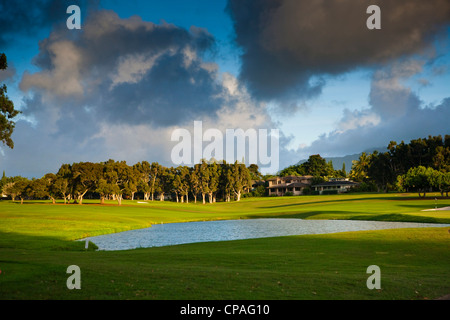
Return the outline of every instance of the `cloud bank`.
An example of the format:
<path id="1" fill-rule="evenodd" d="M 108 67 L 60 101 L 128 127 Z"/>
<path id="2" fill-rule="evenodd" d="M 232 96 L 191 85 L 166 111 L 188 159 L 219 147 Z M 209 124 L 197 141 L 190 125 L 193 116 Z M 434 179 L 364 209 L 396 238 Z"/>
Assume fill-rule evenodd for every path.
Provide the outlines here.
<path id="1" fill-rule="evenodd" d="M 423 74 L 426 67 L 436 76 L 448 73 L 448 66 L 433 64 L 439 53 L 436 44 L 447 35 L 450 18 L 450 3 L 445 0 L 404 0 L 390 1 L 374 0 L 382 9 L 382 30 L 367 30 L 366 25 L 368 4 L 351 0 L 330 1 L 280 0 L 228 0 L 227 11 L 232 19 L 238 48 L 242 53 L 240 75 L 223 74 L 215 61 L 216 39 L 206 29 L 194 26 L 188 29 L 166 23 L 155 24 L 136 16 L 121 19 L 116 12 L 100 9 L 96 2 L 91 3 L 82 24 L 82 30 L 67 30 L 63 15 L 54 15 L 54 0 L 43 0 L 28 4 L 22 1 L 11 3 L 0 2 L 2 8 L 8 6 L 9 14 L 0 17 L 0 42 L 6 45 L 15 37 L 35 35 L 44 26 L 51 29 L 51 33 L 39 42 L 39 52 L 32 61 L 37 69 L 18 75 L 14 67 L 0 75 L 0 81 L 20 77 L 20 89 L 25 93 L 23 115 L 28 121 L 18 121 L 14 134 L 15 148 L 0 150 L 0 164 L 11 175 L 39 176 L 58 169 L 61 164 L 82 161 L 104 161 L 110 158 L 135 163 L 142 160 L 157 161 L 170 167 L 171 134 L 176 127 L 192 130 L 194 121 L 202 121 L 204 130 L 215 128 L 223 132 L 227 129 L 280 129 L 280 169 L 311 155 L 333 156 L 357 153 L 368 148 L 386 145 L 391 140 L 405 140 L 448 132 L 450 98 L 431 105 L 423 102 L 419 94 L 405 83 L 417 76 L 425 87 L 433 84 Z M 369 70 L 371 77 L 366 107 L 349 106 L 331 129 L 309 145 L 295 150 L 288 148 L 293 137 L 284 134 L 282 125 L 272 121 L 271 112 L 279 112 L 278 106 L 290 116 L 302 117 L 296 111 L 310 99 L 320 96 L 328 78 L 343 75 L 360 69 Z M 56 5 L 64 7 L 67 3 L 63 1 Z"/>
<path id="2" fill-rule="evenodd" d="M 431 106 L 422 101 L 419 95 L 405 84 L 409 79 L 422 73 L 425 65 L 431 66 L 441 53 L 437 48 L 448 39 L 450 22 L 450 2 L 445 0 L 404 0 L 392 1 L 374 0 L 369 3 L 381 7 L 381 30 L 370 30 L 366 27 L 368 2 L 348 0 L 332 1 L 264 0 L 259 1 L 245 0 L 229 0 L 227 9 L 233 20 L 236 36 L 235 41 L 242 51 L 242 66 L 239 77 L 256 99 L 274 102 L 282 107 L 277 111 L 292 114 L 311 99 L 320 96 L 328 78 L 360 70 L 368 70 L 372 73 L 371 84 L 366 107 L 356 106 L 345 108 L 341 119 L 337 121 L 335 129 L 325 133 L 309 145 L 286 153 L 293 163 L 310 155 L 319 153 L 325 156 L 335 156 L 358 153 L 368 148 L 385 146 L 392 140 L 406 140 L 448 133 L 449 105 L 448 99 Z M 435 72 L 445 73 L 447 68 L 434 66 Z M 420 78 L 422 85 L 431 85 L 427 78 Z"/>
<path id="3" fill-rule="evenodd" d="M 320 94 L 325 81 L 323 77 L 345 73 L 360 68 L 381 66 L 400 57 L 423 53 L 431 49 L 434 41 L 446 35 L 446 28 L 450 21 L 450 2 L 443 0 L 400 0 L 392 1 L 374 0 L 369 3 L 382 7 L 382 29 L 374 31 L 366 28 L 368 2 L 349 0 L 332 1 L 264 0 L 259 1 L 245 0 L 230 0 L 227 9 L 233 19 L 236 32 L 236 41 L 243 51 L 240 77 L 249 87 L 253 94 L 261 99 L 274 99 L 287 105 L 301 98 L 309 98 Z"/>
<path id="4" fill-rule="evenodd" d="M 13 138 L 16 143 L 15 150 L 4 150 L 3 165 L 7 167 L 22 168 L 16 174 L 46 173 L 51 167 L 53 172 L 63 163 L 81 161 L 105 161 L 110 158 L 124 160 L 134 163 L 145 160 L 159 162 L 170 167 L 171 133 L 177 127 L 191 129 L 195 120 L 203 121 L 205 130 L 210 127 L 225 131 L 226 128 L 251 128 L 266 127 L 270 122 L 262 103 L 256 102 L 232 74 L 220 73 L 217 64 L 206 60 L 205 56 L 214 51 L 215 39 L 207 30 L 193 26 L 188 30 L 166 23 L 156 24 L 144 21 L 138 15 L 123 20 L 115 12 L 106 10 L 93 10 L 84 23 L 81 31 L 68 30 L 65 26 L 55 26 L 49 37 L 40 42 L 39 54 L 34 58 L 34 63 L 39 70 L 33 73 L 25 71 L 20 82 L 20 88 L 25 94 L 23 115 L 30 121 L 18 121 Z M 29 159 L 34 159 L 30 165 Z"/>
<path id="5" fill-rule="evenodd" d="M 426 105 L 414 91 L 405 84 L 407 80 L 423 71 L 425 61 L 411 58 L 406 60 L 400 60 L 384 68 L 379 69 L 373 73 L 371 84 L 371 90 L 368 97 L 369 107 L 365 109 L 351 111 L 346 109 L 335 130 L 322 135 L 309 146 L 299 152 L 304 153 L 319 153 L 325 156 L 330 156 L 352 154 L 361 152 L 370 148 L 387 147 L 390 141 L 408 141 L 412 139 L 423 138 L 433 135 L 441 135 L 450 134 L 448 123 L 450 116 L 450 96 L 436 105 Z"/>

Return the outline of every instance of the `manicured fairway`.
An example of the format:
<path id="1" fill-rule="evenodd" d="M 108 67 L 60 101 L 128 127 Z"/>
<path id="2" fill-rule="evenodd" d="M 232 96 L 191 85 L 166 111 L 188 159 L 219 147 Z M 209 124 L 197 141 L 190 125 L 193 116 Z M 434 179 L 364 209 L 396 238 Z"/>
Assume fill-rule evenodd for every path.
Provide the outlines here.
<path id="1" fill-rule="evenodd" d="M 377 194 L 245 199 L 240 202 L 207 205 L 195 204 L 125 202 L 120 208 L 114 204 L 99 206 L 96 201 L 88 201 L 83 205 L 52 205 L 45 202 L 18 203 L 0 202 L 0 299 L 433 299 L 450 293 L 450 237 L 449 228 L 407 229 L 289 237 L 196 244 L 113 252 L 85 251 L 84 243 L 71 240 L 99 234 L 146 227 L 154 223 L 202 220 L 268 217 L 291 217 L 313 219 L 356 219 L 450 223 L 450 211 L 420 211 L 435 207 L 435 198 L 420 199 L 415 195 Z M 81 268 L 82 290 L 68 290 L 66 285 L 68 265 L 77 265 Z M 378 265 L 381 270 L 381 290 L 368 290 L 366 268 L 371 265 Z M 438 199 L 439 207 L 450 206 L 450 199 Z"/>

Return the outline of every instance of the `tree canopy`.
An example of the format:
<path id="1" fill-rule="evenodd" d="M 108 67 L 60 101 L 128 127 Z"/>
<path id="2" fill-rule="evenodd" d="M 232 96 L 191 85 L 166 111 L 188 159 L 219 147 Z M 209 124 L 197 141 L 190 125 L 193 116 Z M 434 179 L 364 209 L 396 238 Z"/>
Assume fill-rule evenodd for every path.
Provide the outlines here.
<path id="1" fill-rule="evenodd" d="M 100 203 L 104 203 L 105 199 L 116 200 L 120 206 L 125 196 L 133 200 L 136 193 L 140 193 L 145 200 L 155 200 L 156 194 L 161 202 L 170 197 L 178 202 L 189 202 L 190 194 L 196 203 L 198 195 L 202 195 L 202 201 L 205 205 L 208 196 L 208 203 L 214 203 L 219 196 L 225 201 L 231 201 L 231 197 L 238 202 L 244 192 L 249 192 L 251 187 L 251 177 L 249 169 L 242 163 L 229 164 L 203 161 L 193 167 L 180 166 L 175 168 L 171 167 L 165 167 L 155 162 L 151 163 L 144 161 L 131 166 L 124 161 L 109 160 L 101 163 L 83 162 L 62 165 L 56 174 L 50 173 L 39 179 L 30 180 L 20 177 L 8 178 L 3 174 L 0 184 L 4 193 L 10 196 L 13 200 L 31 198 L 35 199 L 50 198 L 55 203 L 56 198 L 64 198 L 64 204 L 71 200 L 81 205 L 87 194 L 100 199 Z"/>
<path id="2" fill-rule="evenodd" d="M 13 120 L 20 112 L 20 111 L 14 109 L 14 105 L 12 101 L 8 98 L 7 93 L 7 86 L 4 84 L 0 86 L 0 141 L 7 146 L 12 149 L 14 148 L 14 143 L 11 137 L 15 128 L 15 124 Z M 3 52 L 0 56 L 0 70 L 6 70 L 8 65 L 6 56 Z"/>
<path id="3" fill-rule="evenodd" d="M 355 181 L 373 184 L 380 191 L 396 190 L 399 186 L 398 181 L 414 172 L 418 172 L 424 169 L 416 169 L 420 167 L 426 169 L 428 168 L 444 174 L 450 172 L 450 134 L 443 137 L 439 135 L 412 140 L 408 143 L 391 141 L 387 148 L 387 152 L 374 152 L 371 154 L 362 153 L 358 160 L 353 162 L 352 169 L 349 176 Z"/>

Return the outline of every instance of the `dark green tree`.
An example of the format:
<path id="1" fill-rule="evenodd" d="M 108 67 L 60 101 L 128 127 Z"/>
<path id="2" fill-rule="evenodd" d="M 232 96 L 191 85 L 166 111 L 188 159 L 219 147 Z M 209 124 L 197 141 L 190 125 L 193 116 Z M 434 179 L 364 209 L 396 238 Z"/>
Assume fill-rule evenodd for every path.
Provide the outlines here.
<path id="1" fill-rule="evenodd" d="M 200 183 L 200 164 L 196 164 L 193 168 L 190 173 L 189 180 L 189 186 L 192 194 L 194 198 L 194 203 L 198 202 L 197 201 L 197 197 L 201 190 Z"/>
<path id="2" fill-rule="evenodd" d="M 77 199 L 79 205 L 81 205 L 85 194 L 89 191 L 95 191 L 97 187 L 98 182 L 103 173 L 103 164 L 87 162 L 82 162 L 78 163 L 74 163 L 71 167 L 71 178 L 73 186 L 72 190 L 74 195 Z"/>
<path id="3" fill-rule="evenodd" d="M 14 149 L 14 143 L 11 137 L 15 127 L 15 124 L 13 120 L 20 112 L 20 111 L 14 109 L 14 105 L 12 101 L 8 98 L 7 93 L 7 88 L 5 84 L 0 86 L 0 141 L 7 145 L 9 148 Z M 8 65 L 6 56 L 3 52 L 0 56 L 0 70 L 6 70 Z"/>

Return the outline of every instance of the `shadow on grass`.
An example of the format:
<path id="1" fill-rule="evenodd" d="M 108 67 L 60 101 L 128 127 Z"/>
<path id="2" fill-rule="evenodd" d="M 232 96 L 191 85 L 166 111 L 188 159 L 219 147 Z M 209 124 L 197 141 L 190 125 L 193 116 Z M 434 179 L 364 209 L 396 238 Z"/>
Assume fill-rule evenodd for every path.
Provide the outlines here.
<path id="1" fill-rule="evenodd" d="M 450 223 L 450 219 L 446 218 L 433 217 L 419 216 L 410 215 L 396 214 L 379 214 L 375 215 L 360 215 L 352 217 L 351 220 L 360 220 L 381 221 L 404 222 L 429 223 L 444 224 Z"/>
<path id="2" fill-rule="evenodd" d="M 93 251 L 97 249 L 96 245 L 90 241 L 88 249 L 85 249 L 85 241 L 74 241 L 64 240 L 59 238 L 42 236 L 27 235 L 11 232 L 0 232 L 0 250 L 39 250 L 62 251 Z"/>
<path id="3" fill-rule="evenodd" d="M 380 200 L 393 201 L 404 201 L 419 200 L 423 200 L 422 198 L 406 197 L 395 197 L 397 196 L 389 197 L 366 197 L 356 198 L 336 199 L 320 200 L 320 197 L 327 197 L 329 196 L 317 196 L 317 201 L 300 202 L 284 204 L 267 206 L 259 206 L 259 208 L 280 208 L 285 207 L 302 206 L 314 204 L 340 203 L 351 202 L 359 202 L 375 200 L 374 201 Z M 299 201 L 302 201 L 302 196 L 299 196 Z M 431 198 L 427 199 L 430 200 Z M 338 196 L 340 195 L 335 195 Z"/>
<path id="4" fill-rule="evenodd" d="M 355 220 L 374 221 L 397 222 L 406 222 L 427 223 L 450 224 L 450 218 L 433 217 L 408 215 L 409 214 L 372 214 L 356 213 L 352 211 L 325 211 L 321 210 L 319 211 L 310 211 L 298 213 L 281 213 L 273 214 L 270 218 L 303 219 L 318 219 L 325 220 L 323 219 L 336 220 Z M 267 215 L 251 215 L 247 218 L 267 218 Z"/>

